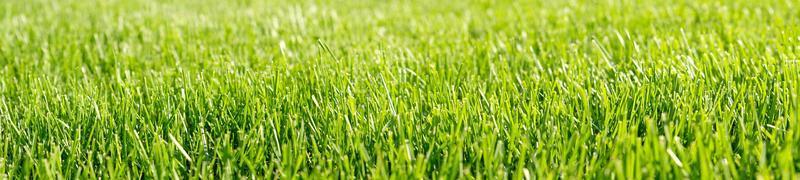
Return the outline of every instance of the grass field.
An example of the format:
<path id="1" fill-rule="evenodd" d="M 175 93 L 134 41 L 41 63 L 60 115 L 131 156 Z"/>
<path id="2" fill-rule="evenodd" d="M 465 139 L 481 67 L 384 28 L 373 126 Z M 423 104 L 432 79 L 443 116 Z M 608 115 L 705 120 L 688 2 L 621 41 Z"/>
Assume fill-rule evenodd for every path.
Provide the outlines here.
<path id="1" fill-rule="evenodd" d="M 0 179 L 230 179 L 318 178 L 333 179 L 575 179 L 711 179 L 800 179 L 800 3 L 793 0 L 508 0 L 435 1 L 431 0 L 228 0 L 0 0 Z"/>

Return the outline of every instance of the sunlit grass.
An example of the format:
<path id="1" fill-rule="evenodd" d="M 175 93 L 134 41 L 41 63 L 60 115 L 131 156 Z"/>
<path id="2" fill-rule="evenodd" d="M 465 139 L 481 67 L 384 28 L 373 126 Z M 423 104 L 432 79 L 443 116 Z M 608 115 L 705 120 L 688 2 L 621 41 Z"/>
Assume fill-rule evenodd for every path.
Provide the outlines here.
<path id="1" fill-rule="evenodd" d="M 595 1 L 499 0 L 437 1 L 415 0 L 300 0 L 296 1 L 246 0 L 0 0 L 0 178 L 24 179 L 261 178 L 489 179 L 514 178 L 716 179 L 800 178 L 800 86 L 800 3 L 787 0 L 748 1 L 744 0 L 609 0 Z"/>

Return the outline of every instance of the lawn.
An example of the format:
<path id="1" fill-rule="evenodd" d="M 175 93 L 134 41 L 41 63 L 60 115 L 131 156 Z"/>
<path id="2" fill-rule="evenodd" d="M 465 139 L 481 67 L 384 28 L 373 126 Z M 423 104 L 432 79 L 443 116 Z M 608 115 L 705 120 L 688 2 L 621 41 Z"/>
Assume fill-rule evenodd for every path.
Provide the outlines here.
<path id="1" fill-rule="evenodd" d="M 0 179 L 464 179 L 799 179 L 800 173 L 800 2 L 787 0 L 384 0 L 0 0 Z"/>

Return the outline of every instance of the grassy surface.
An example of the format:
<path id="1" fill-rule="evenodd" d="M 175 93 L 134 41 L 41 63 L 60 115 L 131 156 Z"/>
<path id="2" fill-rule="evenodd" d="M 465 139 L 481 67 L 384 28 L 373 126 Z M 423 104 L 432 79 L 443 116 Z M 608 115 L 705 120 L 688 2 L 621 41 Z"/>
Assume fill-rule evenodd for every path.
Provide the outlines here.
<path id="1" fill-rule="evenodd" d="M 800 3 L 790 0 L 569 0 L 559 1 L 537 0 L 479 0 L 443 2 L 420 0 L 274 1 L 250 0 L 0 0 L 0 179 L 59 178 L 97 179 L 134 178 L 320 177 L 337 178 L 531 178 L 739 178 L 798 178 L 800 174 L 800 76 Z"/>

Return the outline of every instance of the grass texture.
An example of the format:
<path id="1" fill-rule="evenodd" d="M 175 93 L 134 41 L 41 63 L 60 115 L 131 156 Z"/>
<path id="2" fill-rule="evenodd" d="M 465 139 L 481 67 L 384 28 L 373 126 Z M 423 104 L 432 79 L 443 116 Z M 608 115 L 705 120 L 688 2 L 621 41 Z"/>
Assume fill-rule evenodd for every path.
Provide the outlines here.
<path id="1" fill-rule="evenodd" d="M 454 1 L 412 0 L 228 0 L 1 0 L 0 5 L 0 179 L 367 179 L 718 179 L 800 179 L 800 63 L 800 3 L 792 0 L 476 0 Z"/>

